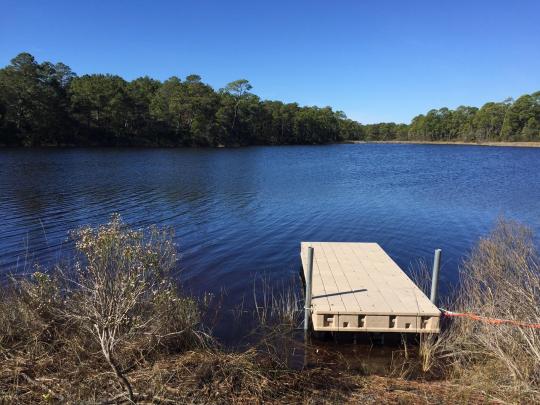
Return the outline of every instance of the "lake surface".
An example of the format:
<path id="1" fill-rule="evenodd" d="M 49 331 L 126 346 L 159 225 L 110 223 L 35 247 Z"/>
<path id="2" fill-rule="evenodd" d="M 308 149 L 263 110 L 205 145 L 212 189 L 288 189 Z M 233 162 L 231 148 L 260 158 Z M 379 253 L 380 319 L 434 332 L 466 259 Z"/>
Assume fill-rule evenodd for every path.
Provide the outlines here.
<path id="1" fill-rule="evenodd" d="M 272 284 L 287 283 L 299 274 L 299 241 L 377 241 L 403 269 L 407 269 L 422 258 L 430 262 L 435 248 L 443 248 L 442 287 L 444 292 L 456 281 L 458 265 L 477 239 L 488 232 L 500 215 L 524 222 L 540 234 L 540 149 L 434 145 L 388 145 L 362 144 L 352 145 L 279 147 L 257 147 L 238 149 L 134 149 L 0 150 L 0 274 L 28 272 L 28 264 L 36 261 L 50 264 L 69 253 L 68 231 L 81 225 L 104 223 L 114 211 L 121 213 L 125 221 L 137 227 L 152 224 L 173 226 L 181 255 L 178 274 L 187 289 L 194 293 L 226 291 L 225 305 L 235 306 L 244 298 L 252 303 L 254 277 L 264 275 Z"/>

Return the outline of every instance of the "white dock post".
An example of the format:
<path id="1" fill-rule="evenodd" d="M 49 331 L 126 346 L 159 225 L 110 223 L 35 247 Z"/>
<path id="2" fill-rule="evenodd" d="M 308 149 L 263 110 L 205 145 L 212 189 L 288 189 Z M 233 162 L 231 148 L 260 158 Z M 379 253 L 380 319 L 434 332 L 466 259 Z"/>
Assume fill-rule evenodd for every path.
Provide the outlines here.
<path id="1" fill-rule="evenodd" d="M 435 252 L 433 265 L 432 278 L 432 282 L 430 299 L 433 304 L 436 305 L 438 289 L 438 282 L 440 266 L 441 249 L 436 249 Z"/>
<path id="2" fill-rule="evenodd" d="M 307 333 L 309 329 L 309 323 L 311 316 L 312 287 L 313 273 L 313 263 L 314 247 L 308 247 L 308 260 L 307 273 L 305 282 L 306 286 L 305 295 L 304 320 L 304 332 Z"/>

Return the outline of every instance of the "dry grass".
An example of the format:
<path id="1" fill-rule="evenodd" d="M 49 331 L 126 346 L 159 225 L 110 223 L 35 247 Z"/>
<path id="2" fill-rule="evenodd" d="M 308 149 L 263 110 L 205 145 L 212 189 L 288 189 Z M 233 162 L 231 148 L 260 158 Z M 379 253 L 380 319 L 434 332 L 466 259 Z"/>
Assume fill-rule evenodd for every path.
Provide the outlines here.
<path id="1" fill-rule="evenodd" d="M 540 338 L 538 330 L 504 325 L 493 325 L 465 319 L 452 319 L 440 336 L 422 335 L 416 345 L 405 344 L 393 373 L 387 376 L 370 376 L 348 368 L 346 359 L 335 357 L 336 366 L 291 367 L 291 359 L 306 350 L 316 350 L 293 337 L 301 322 L 302 302 L 293 284 L 276 290 L 264 279 L 254 286 L 258 341 L 242 353 L 231 353 L 219 348 L 201 327 L 201 304 L 182 294 L 167 276 L 176 259 L 170 232 L 153 228 L 144 232 L 128 230 L 118 217 L 114 217 L 110 223 L 98 228 L 84 228 L 74 234 L 80 254 L 74 269 L 58 269 L 49 273 L 37 267 L 32 278 L 13 282 L 0 292 L 0 403 L 84 402 L 89 403 L 179 403 L 222 404 L 267 403 L 480 403 L 501 401 L 528 403 L 539 401 L 540 361 Z M 529 231 L 515 223 L 501 222 L 491 235 L 480 241 L 463 266 L 460 289 L 451 309 L 476 313 L 485 316 L 540 323 L 540 283 L 538 257 Z M 419 269 L 419 283 L 429 287 L 429 268 L 425 265 Z M 309 356 L 319 357 L 322 353 L 308 352 Z"/>
<path id="2" fill-rule="evenodd" d="M 160 371 L 152 374 L 153 379 L 149 382 L 145 370 L 140 375 L 141 380 L 148 382 L 148 388 L 159 389 L 158 396 L 173 398 L 179 402 L 188 402 L 196 396 L 199 403 L 218 403 L 228 404 L 243 403 L 289 403 L 308 402 L 317 398 L 317 402 L 344 401 L 347 397 L 358 385 L 351 377 L 328 369 L 318 368 L 302 371 L 285 368 L 275 362 L 263 352 L 252 349 L 242 353 L 226 353 L 219 351 L 190 352 L 176 358 L 166 360 L 155 365 Z M 135 373 L 134 380 L 139 377 Z"/>
<path id="3" fill-rule="evenodd" d="M 481 239 L 464 264 L 461 273 L 461 286 L 455 304 L 454 311 L 469 312 L 490 318 L 500 318 L 535 324 L 540 323 L 540 261 L 529 229 L 516 223 L 501 220 L 495 229 L 488 237 Z M 505 400 L 525 402 L 540 401 L 540 329 L 536 329 L 511 325 L 495 325 L 483 322 L 459 318 L 452 321 L 451 325 L 444 337 L 444 349 L 451 376 Z"/>
<path id="4" fill-rule="evenodd" d="M 443 319 L 443 328 L 440 335 L 419 335 L 417 344 L 410 350 L 405 342 L 404 349 L 395 359 L 392 375 L 409 379 L 442 379 L 460 385 L 465 392 L 476 393 L 493 401 L 525 403 L 540 402 L 540 329 L 528 328 L 510 324 L 496 324 L 465 318 Z M 500 220 L 492 232 L 480 240 L 463 263 L 460 272 L 460 287 L 444 306 L 455 312 L 470 313 L 488 318 L 513 320 L 519 323 L 540 324 L 540 263 L 531 232 L 528 228 L 515 222 Z M 430 286 L 430 267 L 424 262 L 419 262 L 412 271 L 412 279 L 428 294 Z"/>
<path id="5" fill-rule="evenodd" d="M 180 293 L 168 276 L 175 262 L 175 252 L 170 231 L 153 228 L 139 232 L 128 228 L 115 215 L 108 224 L 95 228 L 81 228 L 73 234 L 78 254 L 73 269 L 57 268 L 50 272 L 37 268 L 30 279 L 15 280 L 6 288 L 0 290 L 0 355 L 2 359 L 0 370 L 0 402 L 18 403 L 59 402 L 120 403 L 146 402 L 247 403 L 290 401 L 320 397 L 318 401 L 342 401 L 355 386 L 348 377 L 323 368 L 300 371 L 290 368 L 287 359 L 299 344 L 290 333 L 297 326 L 300 301 L 293 286 L 277 291 L 263 280 L 256 313 L 262 338 L 250 349 L 241 353 L 229 353 L 219 349 L 201 328 L 198 302 Z"/>

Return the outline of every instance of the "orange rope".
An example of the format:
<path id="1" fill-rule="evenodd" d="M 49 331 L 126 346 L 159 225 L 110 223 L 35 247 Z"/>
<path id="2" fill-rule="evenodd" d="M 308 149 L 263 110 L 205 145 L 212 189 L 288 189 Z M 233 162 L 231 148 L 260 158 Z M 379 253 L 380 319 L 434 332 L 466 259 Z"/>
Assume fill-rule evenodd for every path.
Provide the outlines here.
<path id="1" fill-rule="evenodd" d="M 504 324 L 526 328 L 540 329 L 540 324 L 533 324 L 519 321 L 503 319 L 485 317 L 470 313 L 460 313 L 448 311 L 441 309 L 443 316 L 450 317 L 461 317 L 479 321 L 491 324 L 498 325 Z"/>

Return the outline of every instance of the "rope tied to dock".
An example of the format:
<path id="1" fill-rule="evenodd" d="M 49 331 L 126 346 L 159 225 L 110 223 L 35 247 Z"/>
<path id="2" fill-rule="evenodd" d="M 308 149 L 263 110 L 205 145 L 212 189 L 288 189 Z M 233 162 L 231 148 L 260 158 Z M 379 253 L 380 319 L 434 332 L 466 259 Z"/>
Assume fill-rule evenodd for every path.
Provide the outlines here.
<path id="1" fill-rule="evenodd" d="M 508 325 L 526 328 L 536 329 L 540 329 L 540 324 L 530 323 L 514 320 L 494 318 L 486 317 L 471 313 L 463 313 L 448 311 L 444 309 L 440 308 L 441 313 L 445 317 L 456 317 L 465 318 L 482 322 L 495 325 Z"/>

